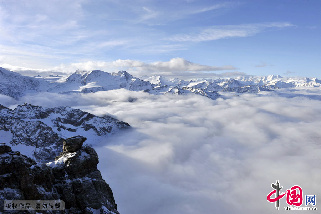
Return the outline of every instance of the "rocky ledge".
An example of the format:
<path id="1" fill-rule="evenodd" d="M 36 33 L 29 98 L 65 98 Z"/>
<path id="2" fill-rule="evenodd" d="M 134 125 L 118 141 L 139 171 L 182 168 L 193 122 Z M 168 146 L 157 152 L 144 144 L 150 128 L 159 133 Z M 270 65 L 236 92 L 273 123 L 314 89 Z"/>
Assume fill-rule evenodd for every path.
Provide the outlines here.
<path id="1" fill-rule="evenodd" d="M 97 168 L 98 161 L 98 156 L 95 150 L 89 146 L 83 146 L 83 143 L 87 138 L 80 136 L 69 138 L 63 142 L 63 151 L 54 161 L 45 164 L 41 163 L 37 163 L 29 157 L 22 155 L 18 152 L 13 152 L 10 147 L 4 144 L 0 144 L 0 213 L 4 212 L 4 200 L 64 200 L 66 209 L 63 211 L 38 211 L 41 213 L 76 213 L 92 213 L 119 214 L 113 195 L 112 190 L 102 177 L 100 172 Z M 27 211 L 10 211 L 10 213 L 30 213 Z M 29 212 L 34 214 L 34 211 Z"/>

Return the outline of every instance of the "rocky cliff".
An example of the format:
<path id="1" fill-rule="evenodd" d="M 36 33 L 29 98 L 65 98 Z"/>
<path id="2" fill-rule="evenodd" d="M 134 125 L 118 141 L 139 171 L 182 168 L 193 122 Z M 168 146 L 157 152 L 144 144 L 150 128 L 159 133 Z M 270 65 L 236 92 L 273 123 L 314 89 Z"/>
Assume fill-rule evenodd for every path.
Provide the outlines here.
<path id="1" fill-rule="evenodd" d="M 77 136 L 63 140 L 63 152 L 53 162 L 45 163 L 37 163 L 32 159 L 17 152 L 13 152 L 10 147 L 4 144 L 0 144 L 0 211 L 5 213 L 9 211 L 3 211 L 4 207 L 4 200 L 63 200 L 65 203 L 65 211 L 39 211 L 42 213 L 68 213 L 73 214 L 88 213 L 119 214 L 113 195 L 112 190 L 102 177 L 100 172 L 97 168 L 98 161 L 98 156 L 94 149 L 89 146 L 82 146 L 86 138 L 81 136 Z M 32 211 L 10 211 L 12 213 L 32 213 Z"/>

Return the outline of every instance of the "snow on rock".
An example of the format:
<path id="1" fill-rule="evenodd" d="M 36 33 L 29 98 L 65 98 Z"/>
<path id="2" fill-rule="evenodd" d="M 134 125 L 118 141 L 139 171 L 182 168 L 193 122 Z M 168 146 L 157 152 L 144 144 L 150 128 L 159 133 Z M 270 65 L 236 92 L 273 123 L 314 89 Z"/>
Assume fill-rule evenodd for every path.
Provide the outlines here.
<path id="1" fill-rule="evenodd" d="M 60 153 L 63 141 L 63 139 L 79 134 L 85 135 L 88 138 L 93 138 L 96 136 L 106 136 L 117 132 L 122 129 L 130 127 L 129 124 L 118 120 L 110 116 L 98 117 L 90 113 L 68 107 L 45 108 L 29 104 L 22 105 L 18 105 L 15 109 L 12 110 L 4 106 L 0 105 L 0 132 L 1 136 L 5 136 L 5 141 L 9 141 L 11 145 L 15 145 L 22 144 L 30 147 L 34 147 L 33 158 L 39 161 L 47 161 L 51 160 Z"/>
<path id="2" fill-rule="evenodd" d="M 98 70 L 95 70 L 87 72 L 83 71 L 78 71 L 73 74 L 66 79 L 66 81 L 48 90 L 50 92 L 68 93 L 72 92 L 85 93 L 90 93 L 100 91 L 104 91 L 118 89 L 123 88 L 134 91 L 147 91 L 152 89 L 151 83 L 134 77 L 125 71 L 120 71 L 117 73 L 110 73 Z"/>

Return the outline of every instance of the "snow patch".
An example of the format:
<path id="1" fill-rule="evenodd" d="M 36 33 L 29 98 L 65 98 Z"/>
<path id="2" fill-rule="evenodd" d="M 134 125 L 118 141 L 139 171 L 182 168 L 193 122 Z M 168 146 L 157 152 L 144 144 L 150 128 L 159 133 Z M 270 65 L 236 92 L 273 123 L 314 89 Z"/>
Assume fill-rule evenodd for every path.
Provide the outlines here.
<path id="1" fill-rule="evenodd" d="M 76 152 L 72 152 L 74 153 L 67 153 L 65 154 L 57 160 L 52 162 L 46 163 L 47 166 L 55 168 L 55 167 L 59 167 L 64 164 L 67 160 L 73 157 L 78 153 Z"/>
<path id="2" fill-rule="evenodd" d="M 12 149 L 12 151 L 19 151 L 21 154 L 26 155 L 26 156 L 31 158 L 34 159 L 34 155 L 33 157 L 36 148 L 33 146 L 29 146 L 22 144 L 19 144 L 15 145 L 10 145 Z"/>
<path id="3" fill-rule="evenodd" d="M 0 143 L 5 143 L 9 144 L 12 139 L 13 136 L 11 132 L 2 130 L 0 130 Z"/>

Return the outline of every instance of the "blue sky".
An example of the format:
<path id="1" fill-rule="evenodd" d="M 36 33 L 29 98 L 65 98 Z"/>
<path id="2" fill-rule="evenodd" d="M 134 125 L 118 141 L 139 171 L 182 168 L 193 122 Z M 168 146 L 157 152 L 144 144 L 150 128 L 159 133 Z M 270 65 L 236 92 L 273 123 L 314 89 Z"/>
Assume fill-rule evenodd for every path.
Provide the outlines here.
<path id="1" fill-rule="evenodd" d="M 223 1 L 187 0 L 155 1 L 147 0 L 90 0 L 0 0 L 0 65 L 14 70 L 36 69 L 55 70 L 71 72 L 77 69 L 101 69 L 107 71 L 115 71 L 121 69 L 128 70 L 138 75 L 152 75 L 156 74 L 201 76 L 203 72 L 223 75 L 228 74 L 241 74 L 260 75 L 279 74 L 285 76 L 295 76 L 320 77 L 321 59 L 321 0 L 247 0 L 237 1 L 227 0 Z"/>

